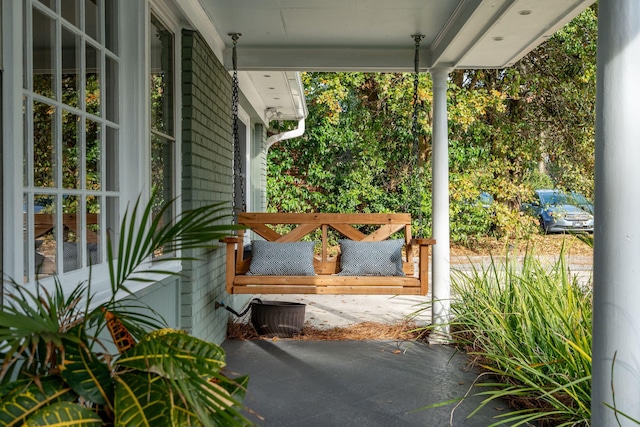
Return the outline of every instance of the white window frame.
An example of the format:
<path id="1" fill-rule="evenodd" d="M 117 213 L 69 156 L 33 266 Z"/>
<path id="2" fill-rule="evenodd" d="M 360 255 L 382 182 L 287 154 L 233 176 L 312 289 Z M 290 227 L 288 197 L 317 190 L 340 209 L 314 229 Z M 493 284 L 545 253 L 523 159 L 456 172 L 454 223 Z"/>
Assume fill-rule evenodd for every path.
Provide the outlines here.
<path id="1" fill-rule="evenodd" d="M 180 180 L 181 174 L 180 150 L 181 144 L 181 114 L 180 110 L 181 96 L 181 18 L 175 15 L 175 6 L 164 0 L 151 0 L 137 1 L 121 0 L 118 9 L 119 66 L 118 103 L 120 112 L 119 129 L 119 139 L 120 143 L 118 176 L 119 190 L 119 203 L 116 221 L 119 225 L 123 214 L 140 197 L 143 203 L 148 200 L 150 187 L 149 161 L 150 145 L 149 118 L 150 114 L 148 77 L 149 73 L 148 39 L 151 9 L 174 33 L 175 75 L 175 118 L 176 156 L 174 177 L 177 196 L 181 194 Z M 1 0 L 2 14 L 2 42 L 3 86 L 2 91 L 3 129 L 3 206 L 3 267 L 4 279 L 14 278 L 18 283 L 22 283 L 24 262 L 23 237 L 23 165 L 23 113 L 23 3 L 27 1 L 30 8 L 32 0 Z M 110 289 L 106 263 L 92 267 L 92 290 L 95 294 L 94 303 L 109 297 Z M 88 267 L 60 275 L 64 289 L 71 289 L 88 278 Z M 165 264 L 163 268 L 168 271 L 178 271 L 182 268 L 179 262 Z M 137 282 L 128 288 L 135 292 L 154 284 Z M 165 279 L 164 275 L 148 275 L 148 279 L 158 281 Z M 52 277 L 40 280 L 46 286 L 54 281 Z M 101 216 L 104 225 L 106 213 Z M 29 288 L 35 283 L 28 283 Z"/>
<path id="2" fill-rule="evenodd" d="M 121 62 L 131 65 L 130 70 L 135 74 L 130 82 L 132 89 L 120 88 L 126 93 L 132 92 L 139 103 L 132 105 L 121 101 L 121 111 L 125 111 L 122 126 L 127 128 L 126 138 L 131 141 L 144 141 L 131 152 L 121 151 L 121 176 L 127 171 L 132 175 L 120 179 L 124 182 L 128 179 L 139 184 L 122 188 L 121 215 L 139 199 L 145 203 L 149 201 L 151 190 L 150 157 L 151 153 L 150 126 L 150 85 L 149 78 L 151 65 L 150 52 L 150 26 L 152 13 L 165 24 L 167 28 L 174 32 L 174 85 L 175 101 L 174 105 L 175 129 L 175 163 L 174 186 L 178 199 L 182 192 L 180 184 L 182 171 L 181 158 L 181 101 L 182 97 L 181 82 L 181 20 L 168 0 L 147 0 L 143 2 L 130 2 L 130 0 L 120 0 L 129 7 L 135 8 L 137 3 L 140 14 L 132 18 L 138 23 L 130 28 L 138 28 L 137 39 L 139 43 L 131 48 Z M 167 278 L 167 274 L 155 274 L 137 275 L 147 281 L 129 283 L 127 287 L 133 294 Z M 161 269 L 169 272 L 178 272 L 183 269 L 180 261 L 165 261 Z M 181 204 L 176 202 L 174 213 L 180 215 Z M 140 268 L 152 268 L 150 257 L 149 262 Z M 121 13 L 121 19 L 127 19 L 126 13 Z M 125 113 L 129 109 L 133 108 L 130 114 Z M 124 125 L 127 120 L 128 126 Z"/>
<path id="3" fill-rule="evenodd" d="M 146 22 L 147 27 L 146 58 L 146 88 L 147 98 L 146 102 L 147 120 L 147 160 L 151 158 L 151 137 L 152 133 L 159 136 L 172 139 L 174 145 L 173 156 L 173 169 L 172 184 L 174 191 L 173 197 L 180 197 L 182 193 L 181 182 L 182 166 L 181 161 L 182 125 L 181 104 L 182 100 L 181 59 L 181 28 L 180 19 L 164 0 L 155 0 L 151 2 Z M 151 110 L 150 95 L 151 89 L 149 79 L 151 68 L 150 36 L 151 30 L 151 18 L 152 14 L 167 29 L 173 33 L 173 92 L 174 96 L 173 109 L 173 135 L 171 136 L 151 129 Z M 173 215 L 179 215 L 181 211 L 181 203 L 174 203 Z M 146 165 L 149 169 L 148 178 L 149 190 L 151 190 L 151 179 L 150 160 L 148 160 Z M 174 262 L 174 268 L 179 268 L 179 263 Z"/>
<path id="4" fill-rule="evenodd" d="M 17 160 L 22 158 L 23 152 L 22 137 L 23 133 L 22 102 L 23 84 L 22 80 L 23 68 L 22 35 L 23 30 L 22 17 L 23 3 L 9 0 L 2 0 L 2 14 L 3 94 L 3 149 L 3 206 L 5 210 L 3 214 L 3 266 L 5 275 L 3 279 L 14 278 L 18 281 L 23 273 L 23 250 L 22 246 L 23 234 L 22 226 L 23 222 L 22 213 L 22 163 Z"/>

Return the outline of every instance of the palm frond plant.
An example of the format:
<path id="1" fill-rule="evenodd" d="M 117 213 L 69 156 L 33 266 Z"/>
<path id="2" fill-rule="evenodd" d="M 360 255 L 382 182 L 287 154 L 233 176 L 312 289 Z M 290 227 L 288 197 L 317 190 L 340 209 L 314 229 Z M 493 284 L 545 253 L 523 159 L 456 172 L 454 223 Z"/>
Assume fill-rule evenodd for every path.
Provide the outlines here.
<path id="1" fill-rule="evenodd" d="M 153 197 L 145 207 L 138 201 L 122 220 L 119 242 L 115 244 L 109 236 L 107 255 L 111 292 L 106 302 L 96 303 L 91 288 L 91 277 L 66 293 L 60 280 L 55 276 L 52 284 L 36 284 L 35 289 L 28 289 L 12 281 L 5 292 L 6 299 L 0 315 L 0 425 L 12 426 L 29 425 L 137 426 L 250 425 L 240 412 L 247 377 L 229 379 L 220 372 L 225 365 L 223 348 L 177 330 L 169 329 L 153 310 L 137 299 L 127 287 L 132 281 L 146 281 L 149 273 L 180 274 L 163 268 L 164 262 L 198 258 L 185 255 L 214 249 L 220 239 L 239 227 L 225 223 L 224 205 L 216 204 L 186 211 L 169 223 L 162 224 L 161 218 L 175 200 L 164 205 L 159 214 L 153 213 Z M 102 338 L 108 328 L 121 354 L 110 354 L 108 343 Z M 167 248 L 174 254 L 150 263 L 151 255 Z"/>

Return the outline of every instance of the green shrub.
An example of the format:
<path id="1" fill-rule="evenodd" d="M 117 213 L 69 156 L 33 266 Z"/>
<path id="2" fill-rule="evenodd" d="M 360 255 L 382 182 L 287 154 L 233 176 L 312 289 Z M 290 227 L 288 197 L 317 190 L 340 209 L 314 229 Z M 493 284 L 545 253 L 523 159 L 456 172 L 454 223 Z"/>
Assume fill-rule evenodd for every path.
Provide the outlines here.
<path id="1" fill-rule="evenodd" d="M 496 381 L 478 382 L 486 390 L 478 393 L 486 397 L 481 407 L 495 400 L 505 398 L 514 404 L 515 410 L 502 415 L 496 425 L 525 425 L 529 422 L 543 420 L 557 426 L 588 426 L 590 421 L 592 296 L 590 284 L 582 285 L 568 271 L 563 252 L 555 264 L 545 266 L 529 251 L 521 262 L 508 256 L 504 264 L 494 260 L 488 268 L 476 269 L 471 272 L 456 272 L 452 284 L 453 299 L 451 307 L 452 317 L 451 329 L 454 340 L 479 362 L 480 367 Z"/>

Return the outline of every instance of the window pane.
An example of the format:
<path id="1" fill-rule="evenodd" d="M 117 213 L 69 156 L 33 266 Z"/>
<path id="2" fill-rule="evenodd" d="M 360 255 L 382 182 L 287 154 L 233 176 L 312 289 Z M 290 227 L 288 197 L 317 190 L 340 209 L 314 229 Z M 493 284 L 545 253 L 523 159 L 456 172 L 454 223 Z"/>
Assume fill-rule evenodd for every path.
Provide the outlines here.
<path id="1" fill-rule="evenodd" d="M 106 170 L 105 183 L 107 191 L 119 191 L 119 160 L 118 156 L 119 150 L 119 141 L 118 130 L 110 127 L 106 127 L 105 150 L 105 166 Z"/>
<path id="2" fill-rule="evenodd" d="M 61 0 L 61 13 L 62 17 L 77 27 L 80 27 L 80 8 L 77 0 Z"/>
<path id="3" fill-rule="evenodd" d="M 100 25 L 98 0 L 85 0 L 85 33 L 96 40 L 101 41 L 100 34 Z"/>
<path id="4" fill-rule="evenodd" d="M 55 25 L 53 21 L 35 9 L 33 11 L 33 76 L 33 88 L 34 92 L 50 98 L 55 98 L 55 72 L 54 68 L 55 60 Z"/>
<path id="5" fill-rule="evenodd" d="M 80 38 L 68 30 L 63 27 L 62 30 L 62 76 L 61 80 L 62 86 L 62 102 L 73 107 L 79 107 L 80 83 Z"/>
<path id="6" fill-rule="evenodd" d="M 55 11 L 56 9 L 56 1 L 54 0 L 39 0 L 39 2 L 50 8 Z"/>
<path id="7" fill-rule="evenodd" d="M 82 226 L 81 215 L 78 215 L 79 211 L 79 197 L 66 194 L 63 198 L 63 213 L 62 217 L 63 223 L 63 249 L 62 253 L 63 259 L 63 272 L 73 271 L 82 267 L 82 261 L 83 257 L 82 250 Z"/>
<path id="8" fill-rule="evenodd" d="M 157 195 L 154 204 L 153 216 L 155 217 L 160 210 L 162 206 L 171 200 L 175 194 L 173 186 L 173 145 L 173 141 L 152 134 L 151 140 L 152 144 L 152 158 L 151 171 L 152 186 L 156 191 Z M 163 225 L 171 222 L 175 212 L 171 209 L 167 209 L 164 213 L 162 220 Z M 155 257 L 161 256 L 167 254 L 171 249 L 166 247 L 159 250 L 154 253 Z"/>
<path id="9" fill-rule="evenodd" d="M 101 96 L 100 87 L 100 56 L 98 50 L 87 43 L 86 50 L 86 111 L 91 114 L 100 115 L 100 94 Z"/>
<path id="10" fill-rule="evenodd" d="M 30 172 L 32 169 L 29 165 L 31 148 L 30 141 L 29 124 L 30 120 L 29 120 L 32 115 L 27 98 L 23 96 L 23 185 L 28 187 L 30 180 Z"/>
<path id="11" fill-rule="evenodd" d="M 86 200 L 87 242 L 87 266 L 97 264 L 103 262 L 100 242 L 101 240 L 100 216 L 101 212 L 101 207 L 100 198 L 95 196 L 88 196 Z"/>
<path id="12" fill-rule="evenodd" d="M 152 134 L 151 139 L 152 146 L 151 159 L 152 186 L 157 189 L 159 198 L 158 200 L 159 204 L 163 204 L 173 198 L 174 191 L 173 188 L 173 172 L 174 168 L 173 163 L 173 157 L 174 146 L 173 142 L 165 138 Z"/>
<path id="13" fill-rule="evenodd" d="M 118 219 L 119 217 L 119 199 L 116 197 L 105 197 L 105 209 L 103 213 L 105 216 L 106 224 L 105 224 L 107 232 L 113 248 L 117 248 L 119 243 L 119 234 L 120 232 Z"/>
<path id="14" fill-rule="evenodd" d="M 55 180 L 56 160 L 55 131 L 55 125 L 56 109 L 52 105 L 34 101 L 33 106 L 33 161 L 34 187 L 53 187 L 57 184 Z"/>
<path id="15" fill-rule="evenodd" d="M 27 72 L 29 71 L 29 66 L 28 59 L 29 61 L 28 46 L 27 44 L 29 28 L 27 18 L 27 4 L 25 1 L 23 4 L 22 16 L 23 14 L 23 40 L 22 44 L 23 52 L 22 58 L 23 66 L 23 89 L 29 89 L 28 85 L 29 79 Z"/>
<path id="16" fill-rule="evenodd" d="M 86 120 L 86 184 L 87 190 L 100 190 L 101 186 L 101 174 L 100 165 L 102 154 L 100 138 L 100 124 L 91 120 Z"/>
<path id="17" fill-rule="evenodd" d="M 105 47 L 112 52 L 117 54 L 119 49 L 118 48 L 118 1 L 105 1 Z"/>
<path id="18" fill-rule="evenodd" d="M 173 135 L 173 34 L 169 31 L 156 19 L 152 16 L 151 23 L 151 83 L 151 128 L 168 135 Z"/>
<path id="19" fill-rule="evenodd" d="M 245 185 L 248 172 L 244 164 L 243 164 L 240 171 L 234 170 L 234 178 L 233 182 L 234 188 L 234 205 L 240 209 L 246 204 L 246 187 Z M 247 129 L 245 123 L 239 120 L 238 123 L 238 130 L 240 154 L 238 159 L 246 159 L 248 155 L 247 150 Z"/>
<path id="20" fill-rule="evenodd" d="M 56 223 L 55 196 L 40 194 L 34 195 L 34 226 L 33 235 L 35 240 L 34 251 L 34 260 L 36 276 L 38 278 L 49 276 L 56 273 L 56 266 L 57 246 L 55 237 Z"/>
<path id="21" fill-rule="evenodd" d="M 62 114 L 62 136 L 63 140 L 62 149 L 62 182 L 64 188 L 80 188 L 80 182 L 79 178 L 80 170 L 80 160 L 79 131 L 80 117 L 63 109 Z"/>
<path id="22" fill-rule="evenodd" d="M 106 108 L 105 114 L 107 119 L 117 123 L 119 122 L 119 108 L 118 104 L 119 98 L 119 71 L 118 67 L 119 63 L 111 58 L 106 57 L 105 76 L 105 91 L 104 96 Z"/>
<path id="23" fill-rule="evenodd" d="M 24 195 L 23 198 L 23 280 L 25 284 L 30 280 L 29 276 L 31 261 L 29 254 L 33 251 L 33 246 L 29 237 L 28 228 L 28 219 L 31 215 L 31 211 L 28 207 L 28 202 L 29 198 L 28 195 Z"/>

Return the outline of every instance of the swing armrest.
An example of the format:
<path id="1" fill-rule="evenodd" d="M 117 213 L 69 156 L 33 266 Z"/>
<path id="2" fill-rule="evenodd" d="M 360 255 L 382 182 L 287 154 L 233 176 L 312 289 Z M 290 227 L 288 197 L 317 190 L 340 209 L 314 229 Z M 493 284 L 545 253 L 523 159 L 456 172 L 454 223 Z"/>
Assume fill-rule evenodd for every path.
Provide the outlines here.
<path id="1" fill-rule="evenodd" d="M 240 243 L 242 242 L 242 238 L 238 237 L 226 237 L 219 240 L 219 241 L 223 243 L 235 244 Z"/>
<path id="2" fill-rule="evenodd" d="M 411 244 L 414 245 L 425 246 L 434 245 L 436 242 L 436 240 L 431 238 L 414 238 L 412 239 L 411 240 Z"/>
<path id="3" fill-rule="evenodd" d="M 238 271 L 244 262 L 243 255 L 243 250 L 236 251 L 236 247 L 242 249 L 243 237 L 239 236 L 231 236 L 220 239 L 220 242 L 226 243 L 226 264 L 227 266 L 225 275 L 226 289 L 228 293 L 232 293 L 234 279 Z"/>
<path id="4" fill-rule="evenodd" d="M 428 288 L 429 251 L 429 247 L 436 243 L 436 239 L 424 238 L 411 238 L 411 244 L 418 246 L 419 259 L 418 272 L 418 276 L 420 281 L 421 287 L 424 291 L 425 296 Z"/>

